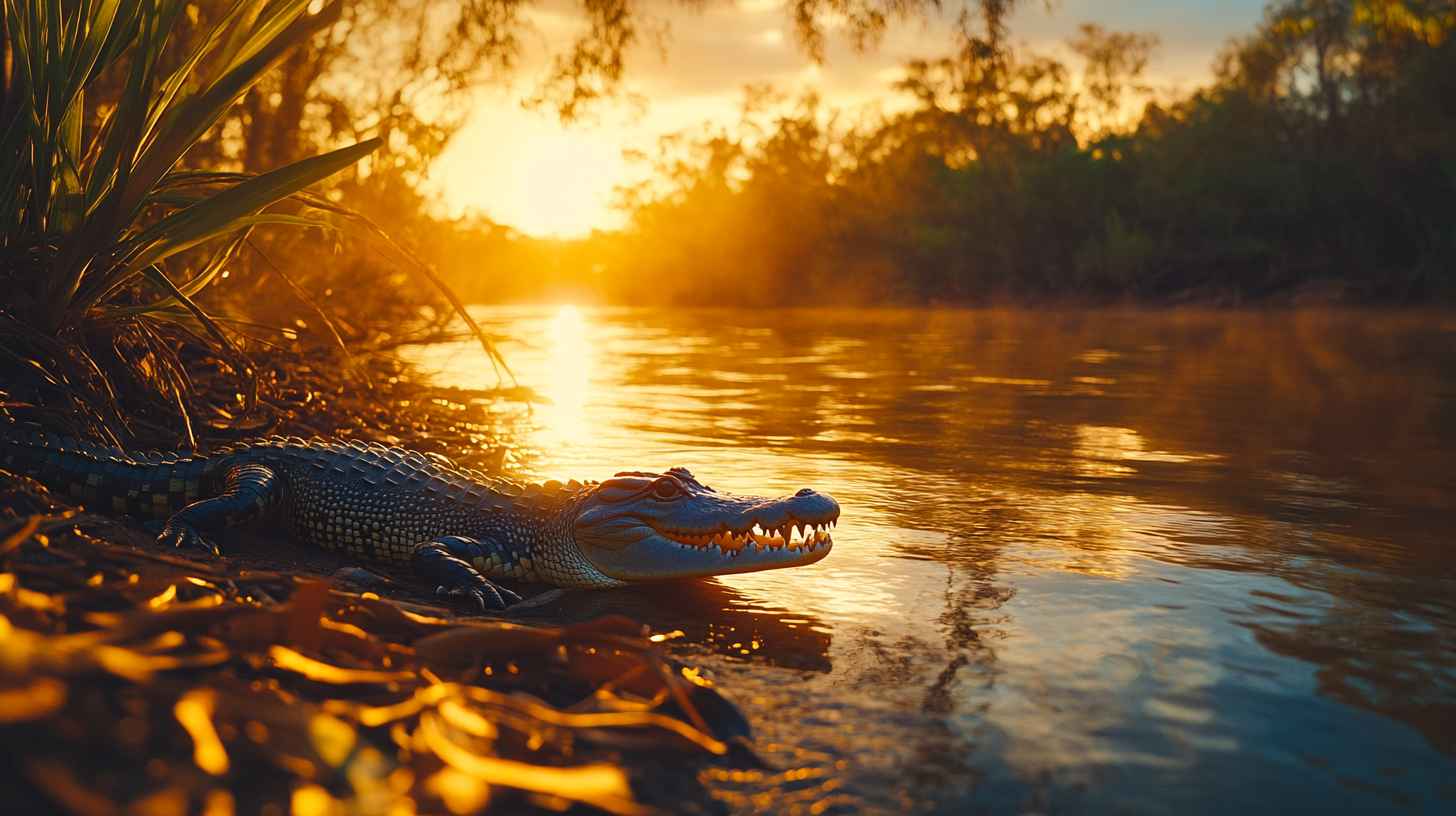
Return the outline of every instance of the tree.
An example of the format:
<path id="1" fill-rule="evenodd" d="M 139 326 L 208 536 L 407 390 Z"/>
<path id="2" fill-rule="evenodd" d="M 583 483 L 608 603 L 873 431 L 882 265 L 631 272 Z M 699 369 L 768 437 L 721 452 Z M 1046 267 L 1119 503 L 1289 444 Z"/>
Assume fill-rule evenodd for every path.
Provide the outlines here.
<path id="1" fill-rule="evenodd" d="M 1090 101 L 1081 103 L 1077 129 L 1084 142 L 1093 142 L 1117 132 L 1124 132 L 1140 118 L 1142 110 L 1131 110 L 1138 100 L 1147 101 L 1153 89 L 1143 81 L 1142 74 L 1161 40 L 1155 32 L 1145 34 L 1110 32 L 1095 24 L 1085 23 L 1080 26 L 1082 37 L 1069 41 L 1070 49 L 1085 60 L 1081 83 L 1083 92 Z"/>
<path id="2" fill-rule="evenodd" d="M 783 109 L 771 120 L 675 139 L 659 168 L 662 185 L 638 187 L 625 240 L 632 262 L 612 274 L 635 293 L 644 281 L 673 279 L 671 299 L 689 303 L 781 303 L 786 299 L 863 303 L 1083 298 L 1201 299 L 1237 303 L 1247 298 L 1312 296 L 1404 300 L 1456 288 L 1456 47 L 1450 4 L 1295 0 L 1273 6 L 1260 29 L 1224 54 L 1218 83 L 1177 100 L 1135 108 L 1152 93 L 1141 77 L 1158 39 L 1154 35 L 1111 33 L 1089 24 L 1071 46 L 1086 63 L 1080 79 L 1059 60 L 970 36 L 949 58 L 911 62 L 899 87 L 915 99 L 914 109 L 845 127 L 824 111 Z"/>
<path id="3" fill-rule="evenodd" d="M 1447 0 L 1284 0 L 1269 7 L 1258 31 L 1247 38 L 1233 41 L 1220 57 L 1217 71 L 1222 87 L 1247 89 L 1264 96 L 1307 107 L 1324 121 L 1339 126 L 1351 104 L 1377 103 L 1394 91 L 1397 74 L 1420 52 L 1443 45 L 1456 27 L 1456 7 Z"/>

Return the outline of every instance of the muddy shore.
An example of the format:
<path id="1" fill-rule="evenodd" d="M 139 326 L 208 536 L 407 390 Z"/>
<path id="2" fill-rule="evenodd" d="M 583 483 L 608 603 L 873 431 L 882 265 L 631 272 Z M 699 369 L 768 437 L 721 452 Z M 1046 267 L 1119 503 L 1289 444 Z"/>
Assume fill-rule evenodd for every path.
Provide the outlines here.
<path id="1" fill-rule="evenodd" d="M 644 627 L 620 617 L 572 627 L 552 626 L 551 604 L 561 590 L 525 587 L 526 603 L 503 615 L 485 616 L 440 603 L 400 569 L 355 562 L 291 539 L 267 522 L 216 536 L 224 555 L 163 549 L 138 524 L 77 512 L 26 479 L 0 474 L 0 678 L 0 810 L 8 814 L 67 812 L 81 816 L 223 814 L 446 813 L 502 812 L 721 813 L 726 809 L 705 783 L 709 769 L 761 767 L 739 710 L 655 644 Z"/>

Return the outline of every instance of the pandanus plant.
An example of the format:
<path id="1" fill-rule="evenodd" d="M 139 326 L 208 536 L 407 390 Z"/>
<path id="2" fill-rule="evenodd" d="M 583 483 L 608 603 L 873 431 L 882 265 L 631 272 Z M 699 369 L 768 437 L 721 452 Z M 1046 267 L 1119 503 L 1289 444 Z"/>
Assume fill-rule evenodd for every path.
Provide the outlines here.
<path id="1" fill-rule="evenodd" d="M 23 394 L 48 394 L 69 412 L 72 424 L 120 441 L 129 436 L 127 411 L 112 386 L 120 368 L 170 406 L 192 435 L 187 403 L 188 375 L 176 352 L 182 344 L 198 345 L 237 374 L 247 403 L 257 391 L 253 366 L 218 319 L 193 300 L 236 256 L 251 230 L 267 225 L 336 229 L 342 209 L 306 188 L 362 159 L 381 144 L 377 138 L 254 176 L 182 168 L 183 157 L 267 71 L 340 16 L 340 0 L 238 0 L 174 70 L 164 71 L 163 51 L 187 0 L 3 0 L 13 66 L 0 118 L 0 363 L 12 371 L 0 383 L 12 393 L 0 395 L 14 409 Z M 88 108 L 86 94 L 107 71 L 125 71 L 119 95 Z M 105 114 L 85 141 L 85 116 L 99 108 Z M 139 353 L 119 356 L 114 349 L 122 338 Z M 376 229 L 359 217 L 350 226 Z M 300 206 L 274 207 L 289 198 Z"/>

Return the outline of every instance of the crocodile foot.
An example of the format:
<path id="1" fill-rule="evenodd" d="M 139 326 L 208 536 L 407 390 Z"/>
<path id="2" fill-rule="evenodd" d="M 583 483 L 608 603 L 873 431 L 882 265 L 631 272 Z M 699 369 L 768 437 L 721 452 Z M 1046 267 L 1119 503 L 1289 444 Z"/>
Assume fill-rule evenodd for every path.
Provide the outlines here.
<path id="1" fill-rule="evenodd" d="M 170 521 L 154 520 L 146 523 L 142 526 L 152 529 L 161 529 L 157 536 L 157 541 L 162 544 L 180 548 L 184 547 L 201 550 L 216 555 L 221 555 L 220 551 L 216 545 L 204 536 L 190 524 L 174 520 Z"/>
<path id="2" fill-rule="evenodd" d="M 482 579 L 483 586 L 446 587 L 441 585 L 437 590 L 438 595 L 473 604 L 479 611 L 502 610 L 511 605 L 521 602 L 520 596 L 509 590 L 495 585 Z"/>
<path id="3" fill-rule="evenodd" d="M 479 611 L 501 610 L 522 600 L 518 595 L 489 581 L 469 563 L 452 553 L 451 549 L 475 543 L 471 539 L 447 536 L 418 544 L 413 551 L 412 561 L 415 578 L 427 586 L 436 586 L 438 595 L 463 601 L 474 605 Z"/>

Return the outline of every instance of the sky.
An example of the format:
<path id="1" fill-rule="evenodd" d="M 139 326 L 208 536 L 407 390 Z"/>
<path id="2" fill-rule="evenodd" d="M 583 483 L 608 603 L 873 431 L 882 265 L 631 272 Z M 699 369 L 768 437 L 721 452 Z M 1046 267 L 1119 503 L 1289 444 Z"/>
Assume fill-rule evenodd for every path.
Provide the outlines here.
<path id="1" fill-rule="evenodd" d="M 549 110 L 524 109 L 518 101 L 533 90 L 550 43 L 566 42 L 584 22 L 574 2 L 547 0 L 531 12 L 535 30 L 527 36 L 520 68 L 508 82 L 477 89 L 470 118 L 433 167 L 431 177 L 446 213 L 453 218 L 474 211 L 531 235 L 570 238 L 622 225 L 622 214 L 611 207 L 614 189 L 647 176 L 647 167 L 623 157 L 630 150 L 654 153 L 660 135 L 697 128 L 707 122 L 736 123 L 746 84 L 769 83 L 789 92 L 814 89 L 828 106 L 851 112 L 871 104 L 892 109 L 901 99 L 891 88 L 906 61 L 949 54 L 951 14 L 927 24 L 907 23 L 894 28 L 873 52 L 859 55 L 832 34 L 825 64 L 815 65 L 794 44 L 789 19 L 780 0 L 710 0 L 699 12 L 660 3 L 645 4 L 671 28 L 665 49 L 641 45 L 629 53 L 627 88 L 646 104 L 599 103 L 585 120 L 564 127 Z M 1010 20 L 1012 39 L 1039 52 L 1069 56 L 1064 44 L 1084 22 L 1094 22 L 1109 30 L 1159 34 L 1162 43 L 1147 71 L 1156 86 L 1189 90 L 1210 81 L 1213 58 L 1230 37 L 1251 34 L 1268 0 L 1054 0 L 1050 9 L 1036 2 L 1026 3 Z"/>

